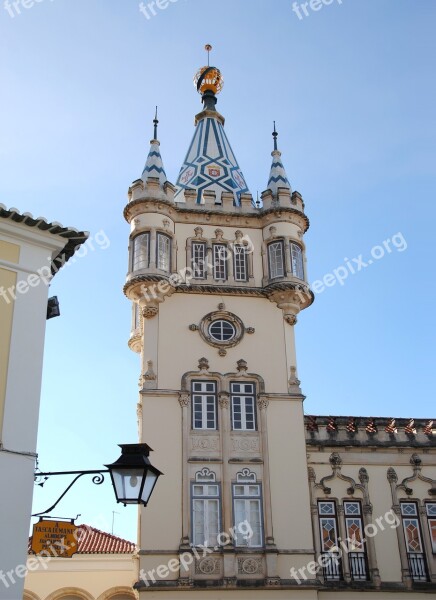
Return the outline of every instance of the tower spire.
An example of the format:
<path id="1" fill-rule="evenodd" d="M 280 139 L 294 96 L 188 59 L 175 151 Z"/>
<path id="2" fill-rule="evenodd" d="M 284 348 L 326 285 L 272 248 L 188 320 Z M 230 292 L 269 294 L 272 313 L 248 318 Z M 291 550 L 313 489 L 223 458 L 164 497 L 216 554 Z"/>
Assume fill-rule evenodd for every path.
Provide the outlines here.
<path id="1" fill-rule="evenodd" d="M 292 192 L 291 186 L 287 177 L 286 172 L 281 159 L 281 153 L 278 149 L 278 142 L 277 144 L 278 133 L 276 127 L 276 123 L 274 120 L 274 129 L 273 133 L 274 147 L 272 154 L 273 159 L 267 188 L 270 189 L 274 197 L 277 196 L 279 188 L 283 188 L 288 189 L 291 194 Z"/>
<path id="2" fill-rule="evenodd" d="M 223 193 L 234 195 L 234 206 L 240 206 L 242 193 L 246 195 L 249 191 L 243 175 L 224 130 L 224 118 L 216 109 L 217 96 L 222 90 L 224 83 L 223 75 L 217 67 L 210 65 L 210 53 L 212 46 L 208 43 L 205 47 L 208 54 L 208 64 L 199 69 L 194 78 L 194 84 L 198 92 L 202 97 L 203 109 L 195 118 L 196 130 L 178 177 L 176 185 L 175 202 L 185 202 L 185 191 L 196 190 L 196 203 L 203 204 L 205 195 L 215 196 L 215 204 L 221 204 L 221 197 Z"/>
<path id="3" fill-rule="evenodd" d="M 160 143 L 157 138 L 157 128 L 159 122 L 157 116 L 157 105 L 156 107 L 155 116 L 153 120 L 154 128 L 154 136 L 150 143 L 150 148 L 144 168 L 142 175 L 143 180 L 145 183 L 148 177 L 154 177 L 159 178 L 159 182 L 162 187 L 167 180 L 167 177 L 164 168 L 162 158 L 160 152 Z"/>
<path id="4" fill-rule="evenodd" d="M 159 122 L 157 117 L 158 115 L 158 108 L 156 105 L 155 117 L 153 121 L 154 127 L 154 135 L 153 139 L 156 140 L 157 140 L 157 130 L 158 124 Z"/>

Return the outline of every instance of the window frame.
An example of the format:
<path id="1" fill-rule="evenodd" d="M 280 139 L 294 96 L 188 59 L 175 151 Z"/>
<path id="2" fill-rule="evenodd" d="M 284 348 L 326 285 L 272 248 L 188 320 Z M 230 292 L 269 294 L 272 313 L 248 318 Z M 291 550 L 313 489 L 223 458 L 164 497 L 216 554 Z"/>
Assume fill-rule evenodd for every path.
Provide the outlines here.
<path id="1" fill-rule="evenodd" d="M 193 279 L 200 280 L 207 280 L 207 245 L 205 241 L 191 240 L 191 264 Z M 199 266 L 195 261 L 195 246 L 201 246 L 203 249 L 204 262 L 201 266 L 201 275 L 195 265 Z"/>
<path id="2" fill-rule="evenodd" d="M 214 532 L 209 532 L 209 527 L 210 523 L 206 517 L 206 513 L 209 514 L 209 504 L 216 503 L 217 509 L 217 528 L 216 537 L 212 547 L 218 546 L 218 540 L 222 525 L 222 511 L 221 488 L 221 483 L 214 481 L 207 482 L 201 481 L 191 481 L 191 535 L 192 545 L 195 547 L 202 546 L 211 547 L 210 542 L 210 537 Z M 203 539 L 199 542 L 196 538 L 195 525 L 195 502 L 202 502 L 204 507 L 203 514 L 204 515 L 203 522 L 204 537 L 208 534 L 208 539 Z M 197 487 L 208 488 L 213 487 L 217 488 L 217 494 L 196 494 L 195 491 L 196 486 Z"/>
<path id="3" fill-rule="evenodd" d="M 290 244 L 290 257 L 291 275 L 305 282 L 304 259 L 303 250 L 301 246 L 297 242 L 291 241 Z M 294 248 L 298 250 L 299 254 L 296 260 L 296 264 L 294 266 Z M 299 273 L 299 269 L 301 269 L 301 273 Z M 293 267 L 296 266 L 296 268 Z"/>
<path id="4" fill-rule="evenodd" d="M 212 243 L 212 253 L 213 275 L 213 279 L 216 281 L 228 281 L 228 244 L 222 242 L 218 243 Z M 225 258 L 219 258 L 220 262 L 222 259 L 222 265 L 224 277 L 217 277 L 217 269 L 220 265 L 217 261 L 217 257 L 215 252 L 217 248 L 223 248 L 226 254 Z"/>
<path id="5" fill-rule="evenodd" d="M 191 427 L 193 431 L 217 431 L 219 427 L 218 418 L 218 397 L 217 382 L 213 380 L 191 380 L 191 387 L 192 406 L 191 415 L 192 413 L 191 422 Z M 214 427 L 208 427 L 208 400 L 207 396 L 213 396 L 214 408 Z M 201 427 L 196 427 L 196 407 L 195 403 L 196 401 L 195 396 L 202 396 L 201 407 Z M 202 385 L 213 384 L 215 390 L 211 391 L 206 390 L 202 391 L 195 390 L 195 385 Z"/>
<path id="6" fill-rule="evenodd" d="M 151 231 L 146 231 L 137 233 L 131 240 L 131 248 L 130 267 L 130 271 L 134 272 L 149 268 L 150 264 L 151 254 L 150 256 L 151 240 Z M 137 252 L 136 243 L 140 238 L 144 238 L 147 240 L 146 249 L 146 260 L 137 261 L 136 259 L 139 254 L 144 251 L 141 244 L 140 252 Z"/>
<path id="7" fill-rule="evenodd" d="M 248 255 L 246 246 L 239 244 L 233 244 L 233 272 L 234 280 L 238 282 L 249 282 L 249 272 Z M 238 267 L 240 271 L 240 265 L 239 268 L 237 262 L 239 257 L 243 256 L 243 263 L 244 277 L 238 276 Z"/>
<path id="8" fill-rule="evenodd" d="M 427 524 L 429 532 L 430 540 L 430 544 L 432 548 L 432 552 L 435 556 L 436 552 L 436 502 L 429 501 L 425 503 Z M 430 515 L 429 510 L 430 506 L 434 507 L 435 513 L 434 515 Z M 433 529 L 435 532 L 435 534 L 432 533 Z"/>
<path id="9" fill-rule="evenodd" d="M 232 483 L 233 524 L 235 533 L 235 547 L 240 548 L 264 548 L 265 544 L 264 537 L 264 523 L 263 500 L 263 496 L 262 483 L 258 482 L 239 482 L 237 481 Z M 259 544 L 252 544 L 253 537 L 244 541 L 247 543 L 239 543 L 242 536 L 239 532 L 238 526 L 243 522 L 247 521 L 250 525 L 251 530 L 254 531 L 250 521 L 250 502 L 252 502 L 255 501 L 258 507 L 259 527 Z M 236 505 L 237 502 L 244 502 L 244 519 L 238 523 L 236 521 L 237 512 Z M 247 488 L 256 487 L 258 491 L 257 495 L 245 494 Z M 244 487 L 244 494 L 240 495 L 235 493 L 236 487 Z"/>
<path id="10" fill-rule="evenodd" d="M 257 396 L 256 383 L 254 382 L 250 382 L 230 381 L 230 394 L 231 416 L 231 425 L 232 431 L 240 432 L 244 431 L 249 432 L 254 432 L 258 430 L 257 404 L 256 401 Z M 235 397 L 239 397 L 241 400 L 241 427 L 239 428 L 235 427 L 235 420 L 234 401 Z M 253 408 L 253 428 L 247 428 L 247 406 L 245 400 L 251 398 L 252 398 Z M 235 392 L 232 387 L 236 385 L 244 386 L 248 385 L 252 386 L 252 393 L 250 394 L 245 392 Z"/>
<path id="11" fill-rule="evenodd" d="M 331 567 L 327 562 L 323 568 L 324 577 L 328 581 L 341 581 L 343 578 L 343 566 L 338 544 L 340 535 L 338 516 L 338 506 L 336 500 L 328 500 L 318 499 L 317 504 L 319 535 L 321 556 L 331 555 L 337 557 L 336 570 L 331 568 Z M 324 544 L 322 521 L 328 519 L 333 520 L 335 528 L 335 545 L 336 551 L 329 549 L 325 549 Z M 320 508 L 322 504 L 329 504 L 333 506 L 333 514 L 321 514 L 321 510 Z M 333 575 L 329 576 L 328 570 L 330 569 Z"/>
<path id="12" fill-rule="evenodd" d="M 286 277 L 286 272 L 285 249 L 284 239 L 277 239 L 279 240 L 274 240 L 268 243 L 267 246 L 268 265 L 269 273 L 269 279 L 271 280 Z M 271 250 L 274 246 L 278 246 L 281 248 L 282 270 L 282 274 L 277 274 L 273 276 L 271 257 Z"/>
<path id="13" fill-rule="evenodd" d="M 158 231 L 156 234 L 156 267 L 157 269 L 166 273 L 171 273 L 172 253 L 172 237 L 166 233 Z M 159 245 L 161 238 L 166 239 L 168 243 L 168 258 L 167 256 L 168 264 L 168 269 L 162 268 L 159 264 L 160 258 Z"/>

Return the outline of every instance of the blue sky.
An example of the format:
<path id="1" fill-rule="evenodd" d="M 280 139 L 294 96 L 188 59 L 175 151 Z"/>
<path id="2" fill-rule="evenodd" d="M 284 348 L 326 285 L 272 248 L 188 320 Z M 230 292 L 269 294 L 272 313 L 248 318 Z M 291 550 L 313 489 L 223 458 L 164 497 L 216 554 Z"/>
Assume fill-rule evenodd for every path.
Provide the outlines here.
<path id="1" fill-rule="evenodd" d="M 175 181 L 193 132 L 193 116 L 201 107 L 191 79 L 204 60 L 204 43 L 214 44 L 212 62 L 221 68 L 226 82 L 217 107 L 226 118 L 226 131 L 253 194 L 266 188 L 270 164 L 272 120 L 278 121 L 279 145 L 291 184 L 304 196 L 311 227 L 307 236 L 309 281 L 320 279 L 344 263 L 344 258 L 370 257 L 371 249 L 400 232 L 408 247 L 402 252 L 395 249 L 363 270 L 317 295 L 315 304 L 300 316 L 296 332 L 300 375 L 308 414 L 374 415 L 408 417 L 435 417 L 431 380 L 435 362 L 434 206 L 435 188 L 435 1 L 423 0 L 337 0 L 299 20 L 289 0 L 177 0 L 148 20 L 140 13 L 138 0 L 43 0 L 11 17 L 0 0 L 1 81 L 0 142 L 1 202 L 95 234 L 103 230 L 111 243 L 107 249 L 96 248 L 57 275 L 50 291 L 60 298 L 62 316 L 47 323 L 38 451 L 42 470 L 91 469 L 118 458 L 117 443 L 136 441 L 138 357 L 127 349 L 131 307 L 121 292 L 127 266 L 128 227 L 122 216 L 129 184 L 141 174 L 151 136 L 154 105 L 159 105 L 161 150 L 169 180 Z M 64 500 L 54 516 L 81 516 L 80 520 L 110 531 L 115 510 L 115 534 L 136 539 L 136 508 L 116 506 L 109 482 L 99 488 L 84 480 Z M 36 493 L 34 511 L 48 507 L 67 482 L 51 481 Z"/>

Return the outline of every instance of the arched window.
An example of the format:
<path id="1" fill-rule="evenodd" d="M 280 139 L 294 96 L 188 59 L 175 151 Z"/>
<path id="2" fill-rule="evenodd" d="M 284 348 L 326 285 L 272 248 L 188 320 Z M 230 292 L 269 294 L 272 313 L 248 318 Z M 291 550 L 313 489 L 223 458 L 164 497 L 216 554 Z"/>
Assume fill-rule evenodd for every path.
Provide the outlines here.
<path id="1" fill-rule="evenodd" d="M 148 268 L 150 260 L 150 232 L 138 234 L 133 240 L 132 245 L 132 258 L 131 263 L 132 271 L 135 271 Z"/>
<path id="2" fill-rule="evenodd" d="M 291 263 L 292 275 L 300 279 L 304 280 L 303 256 L 301 247 L 295 243 L 290 243 L 291 259 Z"/>
<path id="3" fill-rule="evenodd" d="M 273 279 L 285 276 L 284 259 L 284 243 L 282 239 L 277 241 L 271 242 L 268 246 L 268 253 L 269 273 L 270 279 Z"/>
<path id="4" fill-rule="evenodd" d="M 171 258 L 171 239 L 168 235 L 161 233 L 157 233 L 157 250 L 156 265 L 158 269 L 168 272 L 170 272 Z"/>

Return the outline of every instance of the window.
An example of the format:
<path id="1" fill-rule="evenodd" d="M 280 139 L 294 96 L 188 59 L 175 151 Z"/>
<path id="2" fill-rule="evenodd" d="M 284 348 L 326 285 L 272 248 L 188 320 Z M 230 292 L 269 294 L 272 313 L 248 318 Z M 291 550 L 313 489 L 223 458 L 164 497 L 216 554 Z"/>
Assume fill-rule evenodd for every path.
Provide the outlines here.
<path id="1" fill-rule="evenodd" d="M 407 553 L 409 564 L 409 571 L 414 581 L 428 581 L 427 571 L 427 567 L 424 553 L 420 527 L 417 504 L 414 502 L 401 502 L 401 512 Z"/>
<path id="2" fill-rule="evenodd" d="M 194 546 L 204 545 L 210 547 L 216 547 L 218 543 L 218 538 L 220 531 L 220 493 L 219 486 L 215 481 L 215 474 L 210 472 L 207 468 L 197 474 L 195 483 L 192 484 L 192 538 Z"/>
<path id="3" fill-rule="evenodd" d="M 303 257 L 302 250 L 300 246 L 295 243 L 290 243 L 291 259 L 291 263 L 292 275 L 300 279 L 304 280 Z"/>
<path id="4" fill-rule="evenodd" d="M 206 266 L 206 243 L 192 242 L 192 256 L 191 261 L 192 265 L 193 277 L 196 279 L 205 279 L 207 275 Z"/>
<path id="5" fill-rule="evenodd" d="M 170 271 L 171 249 L 171 238 L 165 234 L 159 233 L 157 235 L 157 256 L 156 265 L 158 269 L 168 272 Z"/>
<path id="6" fill-rule="evenodd" d="M 138 234 L 133 240 L 132 253 L 132 271 L 135 271 L 148 268 L 149 267 L 150 257 L 149 249 L 150 243 L 150 234 L 148 233 Z"/>
<path id="7" fill-rule="evenodd" d="M 227 280 L 227 248 L 225 244 L 213 244 L 213 263 L 214 279 L 219 280 Z"/>
<path id="8" fill-rule="evenodd" d="M 226 320 L 219 319 L 212 322 L 209 327 L 209 333 L 213 340 L 219 342 L 226 342 L 231 341 L 235 337 L 236 333 L 235 326 L 234 328 L 233 324 Z"/>
<path id="9" fill-rule="evenodd" d="M 268 245 L 268 253 L 269 269 L 270 279 L 272 279 L 285 276 L 284 261 L 284 245 L 282 240 L 273 242 Z"/>
<path id="10" fill-rule="evenodd" d="M 245 246 L 239 245 L 233 245 L 234 267 L 234 277 L 235 281 L 248 281 L 248 265 L 247 254 Z"/>
<path id="11" fill-rule="evenodd" d="M 318 506 L 319 519 L 321 543 L 321 551 L 323 558 L 323 572 L 326 580 L 330 580 L 337 581 L 342 579 L 342 572 L 340 556 L 338 545 L 338 532 L 336 508 L 335 502 L 331 501 L 319 501 Z"/>
<path id="12" fill-rule="evenodd" d="M 350 571 L 352 579 L 357 580 L 364 581 L 368 579 L 367 559 L 365 550 L 364 539 L 365 539 L 362 515 L 361 503 L 357 501 L 346 501 L 344 504 L 344 510 L 346 530 Z"/>
<path id="13" fill-rule="evenodd" d="M 133 317 L 134 315 L 133 324 L 133 329 L 135 330 L 139 328 L 140 326 L 140 308 L 139 304 L 135 303 L 134 302 L 133 309 Z"/>
<path id="14" fill-rule="evenodd" d="M 436 554 L 436 503 L 426 503 L 426 511 L 429 530 L 433 553 Z"/>
<path id="15" fill-rule="evenodd" d="M 233 430 L 237 430 L 254 431 L 256 428 L 256 415 L 255 392 L 255 385 L 252 383 L 231 383 L 231 399 L 232 421 L 232 426 Z"/>
<path id="16" fill-rule="evenodd" d="M 236 545 L 248 547 L 263 547 L 262 509 L 261 484 L 248 482 L 249 479 L 257 482 L 254 473 L 247 476 L 238 473 L 237 478 L 237 483 L 233 485 L 234 521 L 236 536 Z M 250 536 L 240 534 L 239 529 L 246 530 L 238 525 L 248 521 L 251 530 Z M 244 469 L 244 472 L 248 472 L 248 469 Z"/>
<path id="17" fill-rule="evenodd" d="M 193 411 L 193 429 L 204 429 L 213 430 L 217 429 L 217 405 L 216 382 L 192 382 L 192 393 L 193 397 L 192 401 Z"/>

